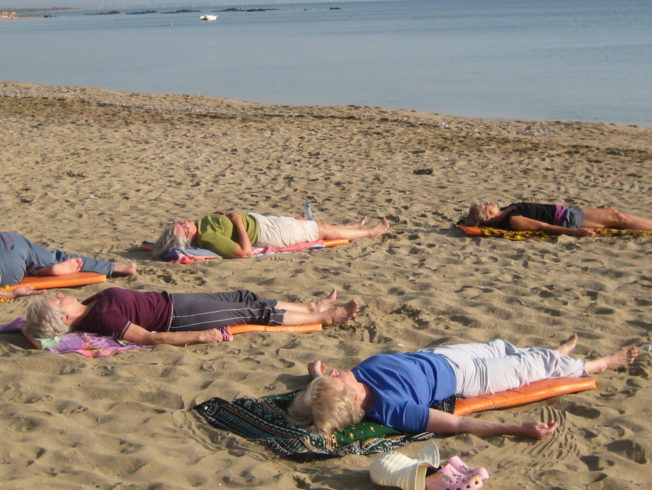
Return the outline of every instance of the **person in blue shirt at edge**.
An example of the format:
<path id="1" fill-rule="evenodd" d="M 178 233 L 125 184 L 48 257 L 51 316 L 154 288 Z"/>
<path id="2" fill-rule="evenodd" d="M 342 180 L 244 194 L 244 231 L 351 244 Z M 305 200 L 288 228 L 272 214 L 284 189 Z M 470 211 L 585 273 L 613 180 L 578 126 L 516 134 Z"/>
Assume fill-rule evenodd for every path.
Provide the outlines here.
<path id="1" fill-rule="evenodd" d="M 196 220 L 187 220 L 169 223 L 163 230 L 152 249 L 152 253 L 155 258 L 161 257 L 166 251 L 174 248 L 185 249 L 193 247 L 208 249 L 225 258 L 251 258 L 253 247 L 273 246 L 279 248 L 289 247 L 299 243 L 319 240 L 342 239 L 354 240 L 364 238 L 376 238 L 388 232 L 390 227 L 389 223 L 384 217 L 375 225 L 369 228 L 363 228 L 367 221 L 367 216 L 350 225 L 333 225 L 321 221 L 281 216 L 264 215 L 252 212 L 239 214 L 234 212 L 218 211 Z"/>
<path id="2" fill-rule="evenodd" d="M 557 422 L 530 421 L 519 423 L 503 423 L 455 415 L 431 408 L 452 396 L 471 397 L 513 389 L 541 379 L 595 374 L 610 369 L 617 369 L 632 364 L 640 352 L 635 345 L 623 347 L 607 356 L 591 360 L 574 359 L 568 356 L 577 344 L 577 335 L 573 334 L 556 349 L 533 348 L 521 349 L 503 340 L 443 346 L 413 352 L 375 355 L 367 359 L 351 370 L 332 369 L 328 375 L 328 366 L 320 360 L 309 363 L 308 370 L 313 379 L 295 399 L 288 412 L 288 422 L 301 426 L 313 425 L 318 431 L 329 434 L 336 430 L 341 430 L 368 417 L 388 426 L 404 432 L 470 433 L 481 436 L 503 434 L 542 439 L 554 433 L 558 426 Z"/>
<path id="3" fill-rule="evenodd" d="M 79 272 L 94 272 L 103 274 L 109 277 L 133 275 L 137 274 L 137 267 L 135 263 L 115 263 L 67 253 L 60 250 L 48 250 L 17 233 L 0 232 L 0 287 L 19 284 L 25 276 L 56 276 Z M 0 301 L 15 299 L 22 296 L 29 296 L 42 293 L 42 291 L 34 289 L 30 286 L 21 286 L 11 290 L 0 290 Z"/>
<path id="4" fill-rule="evenodd" d="M 550 233 L 592 237 L 596 236 L 595 228 L 617 228 L 635 230 L 652 230 L 652 220 L 621 212 L 614 208 L 609 207 L 601 208 L 588 208 L 570 207 L 561 205 L 520 202 L 502 208 L 495 203 L 474 204 L 470 206 L 468 214 L 463 220 L 465 224 L 473 226 L 492 226 L 519 231 L 542 231 Z"/>

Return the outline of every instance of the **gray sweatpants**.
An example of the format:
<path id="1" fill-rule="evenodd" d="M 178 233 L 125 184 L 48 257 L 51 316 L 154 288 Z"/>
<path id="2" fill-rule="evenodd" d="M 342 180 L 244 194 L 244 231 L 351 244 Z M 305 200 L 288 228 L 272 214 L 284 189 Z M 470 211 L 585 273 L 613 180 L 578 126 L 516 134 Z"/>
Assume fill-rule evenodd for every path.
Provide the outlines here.
<path id="1" fill-rule="evenodd" d="M 286 310 L 275 308 L 277 300 L 264 299 L 248 290 L 237 290 L 239 291 L 216 293 L 175 293 L 170 295 L 173 307 L 170 331 L 197 331 L 223 327 L 240 324 L 255 324 L 279 326 L 283 324 L 283 320 Z"/>
<path id="2" fill-rule="evenodd" d="M 456 395 L 464 397 L 475 396 L 502 391 L 519 387 L 541 379 L 583 375 L 585 361 L 562 355 L 554 350 L 542 348 L 531 348 L 521 349 L 503 340 L 498 339 L 490 342 L 461 344 L 431 348 L 422 350 L 442 355 L 449 362 L 457 378 Z"/>

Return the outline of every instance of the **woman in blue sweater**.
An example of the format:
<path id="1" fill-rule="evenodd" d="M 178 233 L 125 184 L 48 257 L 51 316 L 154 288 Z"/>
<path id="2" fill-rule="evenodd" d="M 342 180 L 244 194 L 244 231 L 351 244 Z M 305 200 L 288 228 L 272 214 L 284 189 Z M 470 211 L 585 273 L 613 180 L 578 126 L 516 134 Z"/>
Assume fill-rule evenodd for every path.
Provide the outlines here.
<path id="1" fill-rule="evenodd" d="M 557 428 L 557 422 L 543 422 L 503 423 L 454 415 L 432 408 L 453 395 L 466 397 L 498 392 L 519 387 L 541 379 L 588 375 L 629 365 L 637 358 L 639 351 L 635 345 L 624 347 L 607 356 L 589 361 L 568 357 L 578 341 L 575 333 L 556 350 L 540 348 L 520 349 L 503 340 L 445 346 L 414 352 L 376 355 L 348 371 L 334 369 L 327 375 L 328 367 L 322 361 L 313 361 L 308 365 L 309 373 L 314 378 L 303 392 L 299 394 L 289 410 L 289 420 L 298 425 L 314 425 L 317 430 L 328 434 L 361 421 L 363 417 L 370 417 L 387 426 L 406 432 L 470 433 L 482 436 L 499 434 L 516 435 L 540 439 L 550 436 Z"/>

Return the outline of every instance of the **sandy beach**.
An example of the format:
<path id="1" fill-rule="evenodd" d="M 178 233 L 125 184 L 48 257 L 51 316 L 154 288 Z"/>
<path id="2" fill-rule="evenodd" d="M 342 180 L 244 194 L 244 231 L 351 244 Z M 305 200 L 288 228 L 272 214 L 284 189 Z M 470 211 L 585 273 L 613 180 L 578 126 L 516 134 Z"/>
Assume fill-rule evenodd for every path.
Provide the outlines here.
<path id="1" fill-rule="evenodd" d="M 232 343 L 179 347 L 161 346 L 95 359 L 34 350 L 18 335 L 0 335 L 0 481 L 3 488 L 185 489 L 190 488 L 375 488 L 366 471 L 372 457 L 352 456 L 304 465 L 285 460 L 258 444 L 208 426 L 189 409 L 210 397 L 259 396 L 298 389 L 306 383 L 305 363 L 316 358 L 346 369 L 375 353 L 413 350 L 430 345 L 503 338 L 522 346 L 555 347 L 572 332 L 580 334 L 578 356 L 601 356 L 624 344 L 652 342 L 652 237 L 586 239 L 564 236 L 549 242 L 466 238 L 453 226 L 471 202 L 492 200 L 505 204 L 520 200 L 610 206 L 648 217 L 652 215 L 652 130 L 639 127 L 567 122 L 485 121 L 368 107 L 305 107 L 273 106 L 196 96 L 130 94 L 72 87 L 56 87 L 0 82 L 0 113 L 3 231 L 18 232 L 47 247 L 118 261 L 137 261 L 140 274 L 70 291 L 81 299 L 109 286 L 175 292 L 219 291 L 247 288 L 267 297 L 307 302 L 337 287 L 340 299 L 358 298 L 363 306 L 357 318 L 343 326 L 303 336 L 280 333 L 239 335 Z M 539 443 L 514 437 L 451 436 L 436 439 L 444 458 L 457 454 L 473 466 L 485 466 L 491 475 L 487 488 L 646 488 L 652 454 L 652 359 L 646 351 L 630 369 L 598 375 L 598 389 L 511 409 L 484 413 L 478 417 L 499 421 L 554 420 L 562 425 L 555 436 Z M 194 218 L 219 209 L 299 215 L 305 202 L 311 202 L 318 220 L 346 223 L 363 216 L 389 218 L 393 232 L 379 240 L 363 240 L 341 247 L 254 259 L 175 265 L 151 260 L 137 245 L 155 237 L 170 218 Z M 29 299 L 0 304 L 0 324 L 22 315 Z M 413 455 L 421 444 L 413 444 L 400 451 Z"/>

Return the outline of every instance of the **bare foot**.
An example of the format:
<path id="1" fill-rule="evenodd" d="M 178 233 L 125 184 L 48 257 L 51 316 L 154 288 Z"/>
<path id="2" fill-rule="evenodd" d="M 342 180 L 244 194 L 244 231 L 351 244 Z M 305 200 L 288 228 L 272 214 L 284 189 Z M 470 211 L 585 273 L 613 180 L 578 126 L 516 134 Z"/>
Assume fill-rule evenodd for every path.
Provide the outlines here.
<path id="1" fill-rule="evenodd" d="M 37 272 L 38 275 L 50 275 L 55 276 L 72 273 L 78 272 L 82 269 L 83 265 L 83 259 L 79 257 L 73 257 L 62 262 L 38 269 Z"/>
<path id="2" fill-rule="evenodd" d="M 133 263 L 125 264 L 119 263 L 114 266 L 112 276 L 126 276 L 135 275 L 137 272 L 137 264 Z"/>
<path id="3" fill-rule="evenodd" d="M 333 289 L 328 296 L 315 301 L 309 303 L 310 313 L 321 313 L 332 309 L 335 304 L 337 295 L 336 289 Z"/>
<path id="4" fill-rule="evenodd" d="M 556 351 L 563 355 L 567 355 L 571 353 L 575 348 L 577 344 L 578 338 L 577 334 L 573 333 L 570 337 L 560 344 Z"/>
<path id="5" fill-rule="evenodd" d="M 369 237 L 373 238 L 377 238 L 384 234 L 388 232 L 390 228 L 390 224 L 386 218 L 382 218 L 377 224 L 368 230 L 370 232 Z"/>
<path id="6" fill-rule="evenodd" d="M 593 360 L 587 361 L 585 365 L 585 370 L 587 374 L 596 374 L 611 369 L 617 369 L 632 364 L 638 356 L 640 352 L 637 346 L 633 345 L 622 347 L 622 348 L 609 355 Z"/>
<path id="7" fill-rule="evenodd" d="M 325 325 L 337 325 L 345 322 L 355 317 L 359 310 L 359 304 L 357 300 L 353 299 L 344 305 L 335 307 L 326 313 L 324 320 Z"/>

